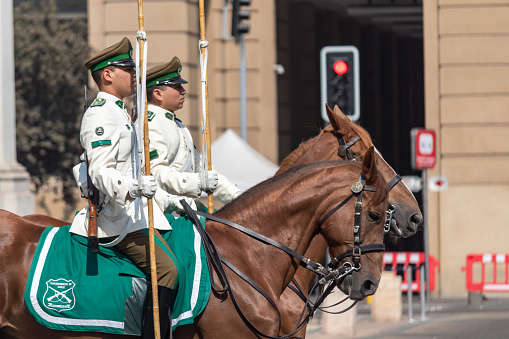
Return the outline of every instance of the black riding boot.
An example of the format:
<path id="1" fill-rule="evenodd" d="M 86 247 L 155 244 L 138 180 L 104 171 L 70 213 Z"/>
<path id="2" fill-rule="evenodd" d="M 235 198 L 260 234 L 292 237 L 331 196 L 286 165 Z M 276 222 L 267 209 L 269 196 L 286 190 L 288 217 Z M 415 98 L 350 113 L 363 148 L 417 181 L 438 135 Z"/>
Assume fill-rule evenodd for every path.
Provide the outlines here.
<path id="1" fill-rule="evenodd" d="M 166 339 L 171 332 L 171 323 L 172 319 L 171 306 L 173 302 L 174 290 L 170 288 L 158 285 L 159 316 L 161 338 Z M 143 323 L 143 339 L 154 339 L 155 336 L 154 331 L 153 306 L 152 290 L 149 287 L 147 295 L 147 307 L 145 311 Z"/>

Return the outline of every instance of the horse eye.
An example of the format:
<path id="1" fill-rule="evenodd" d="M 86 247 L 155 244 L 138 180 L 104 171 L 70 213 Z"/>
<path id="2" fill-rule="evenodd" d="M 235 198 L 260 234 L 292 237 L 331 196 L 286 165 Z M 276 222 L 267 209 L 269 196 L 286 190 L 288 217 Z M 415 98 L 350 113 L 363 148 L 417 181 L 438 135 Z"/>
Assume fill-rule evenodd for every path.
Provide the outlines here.
<path id="1" fill-rule="evenodd" d="M 381 220 L 381 214 L 377 212 L 373 211 L 368 211 L 368 219 L 370 219 L 372 221 L 377 222 Z"/>

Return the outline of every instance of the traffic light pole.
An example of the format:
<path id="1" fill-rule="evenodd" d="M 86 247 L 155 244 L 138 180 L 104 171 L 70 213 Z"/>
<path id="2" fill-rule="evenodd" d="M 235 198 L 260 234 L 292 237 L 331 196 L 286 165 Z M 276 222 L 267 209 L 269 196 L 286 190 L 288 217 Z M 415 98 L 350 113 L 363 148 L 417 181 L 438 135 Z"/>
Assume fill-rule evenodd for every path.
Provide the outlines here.
<path id="1" fill-rule="evenodd" d="M 239 34 L 240 52 L 240 64 L 239 69 L 240 87 L 240 111 L 241 115 L 240 119 L 241 127 L 241 136 L 243 140 L 247 142 L 247 106 L 246 83 L 246 62 L 245 45 L 245 41 L 244 34 Z"/>

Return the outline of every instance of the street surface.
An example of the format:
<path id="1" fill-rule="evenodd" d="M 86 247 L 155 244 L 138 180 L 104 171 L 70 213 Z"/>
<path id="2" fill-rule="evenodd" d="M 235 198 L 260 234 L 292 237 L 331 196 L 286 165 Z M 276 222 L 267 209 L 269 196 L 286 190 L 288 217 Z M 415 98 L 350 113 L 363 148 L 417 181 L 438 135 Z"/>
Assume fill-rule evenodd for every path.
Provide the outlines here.
<path id="1" fill-rule="evenodd" d="M 426 306 L 426 315 L 424 320 L 421 319 L 421 311 L 418 296 L 413 299 L 413 321 L 409 323 L 408 308 L 404 295 L 402 319 L 398 322 L 372 322 L 370 318 L 370 311 L 369 306 L 366 302 L 358 303 L 358 309 L 357 320 L 355 328 L 355 335 L 323 334 L 320 322 L 320 313 L 309 324 L 307 331 L 307 339 L 390 339 L 496 339 L 509 338 L 509 298 L 492 298 L 488 295 L 480 306 L 467 305 L 467 298 L 451 299 L 432 299 Z"/>

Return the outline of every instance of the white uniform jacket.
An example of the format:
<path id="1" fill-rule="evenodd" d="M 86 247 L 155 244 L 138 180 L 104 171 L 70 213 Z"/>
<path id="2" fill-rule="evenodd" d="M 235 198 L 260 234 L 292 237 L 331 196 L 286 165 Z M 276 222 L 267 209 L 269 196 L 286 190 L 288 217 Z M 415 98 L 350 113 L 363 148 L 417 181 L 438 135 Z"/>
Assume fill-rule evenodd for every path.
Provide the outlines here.
<path id="1" fill-rule="evenodd" d="M 193 140 L 189 131 L 173 113 L 153 104 L 148 105 L 150 164 L 151 172 L 155 177 L 158 185 L 170 194 L 182 195 L 194 198 L 198 198 L 201 193 L 199 186 L 199 172 L 201 164 L 199 155 L 195 148 Z M 214 193 L 214 197 L 223 203 L 231 201 L 240 190 L 223 175 L 218 174 L 218 185 Z"/>
<path id="2" fill-rule="evenodd" d="M 97 217 L 98 234 L 100 238 L 120 235 L 128 227 L 130 232 L 143 229 L 148 227 L 148 214 L 146 206 L 146 199 L 126 200 L 132 180 L 136 177 L 135 157 L 137 153 L 135 128 L 125 108 L 123 102 L 113 95 L 103 92 L 99 92 L 97 97 L 85 113 L 81 124 L 80 139 L 87 156 L 89 164 L 88 171 L 93 184 L 100 191 L 100 199 L 99 204 L 103 206 Z M 86 211 L 87 207 L 76 215 L 71 228 L 71 232 L 87 236 Z M 153 204 L 154 208 L 154 226 L 158 229 L 172 229 L 157 204 Z"/>

